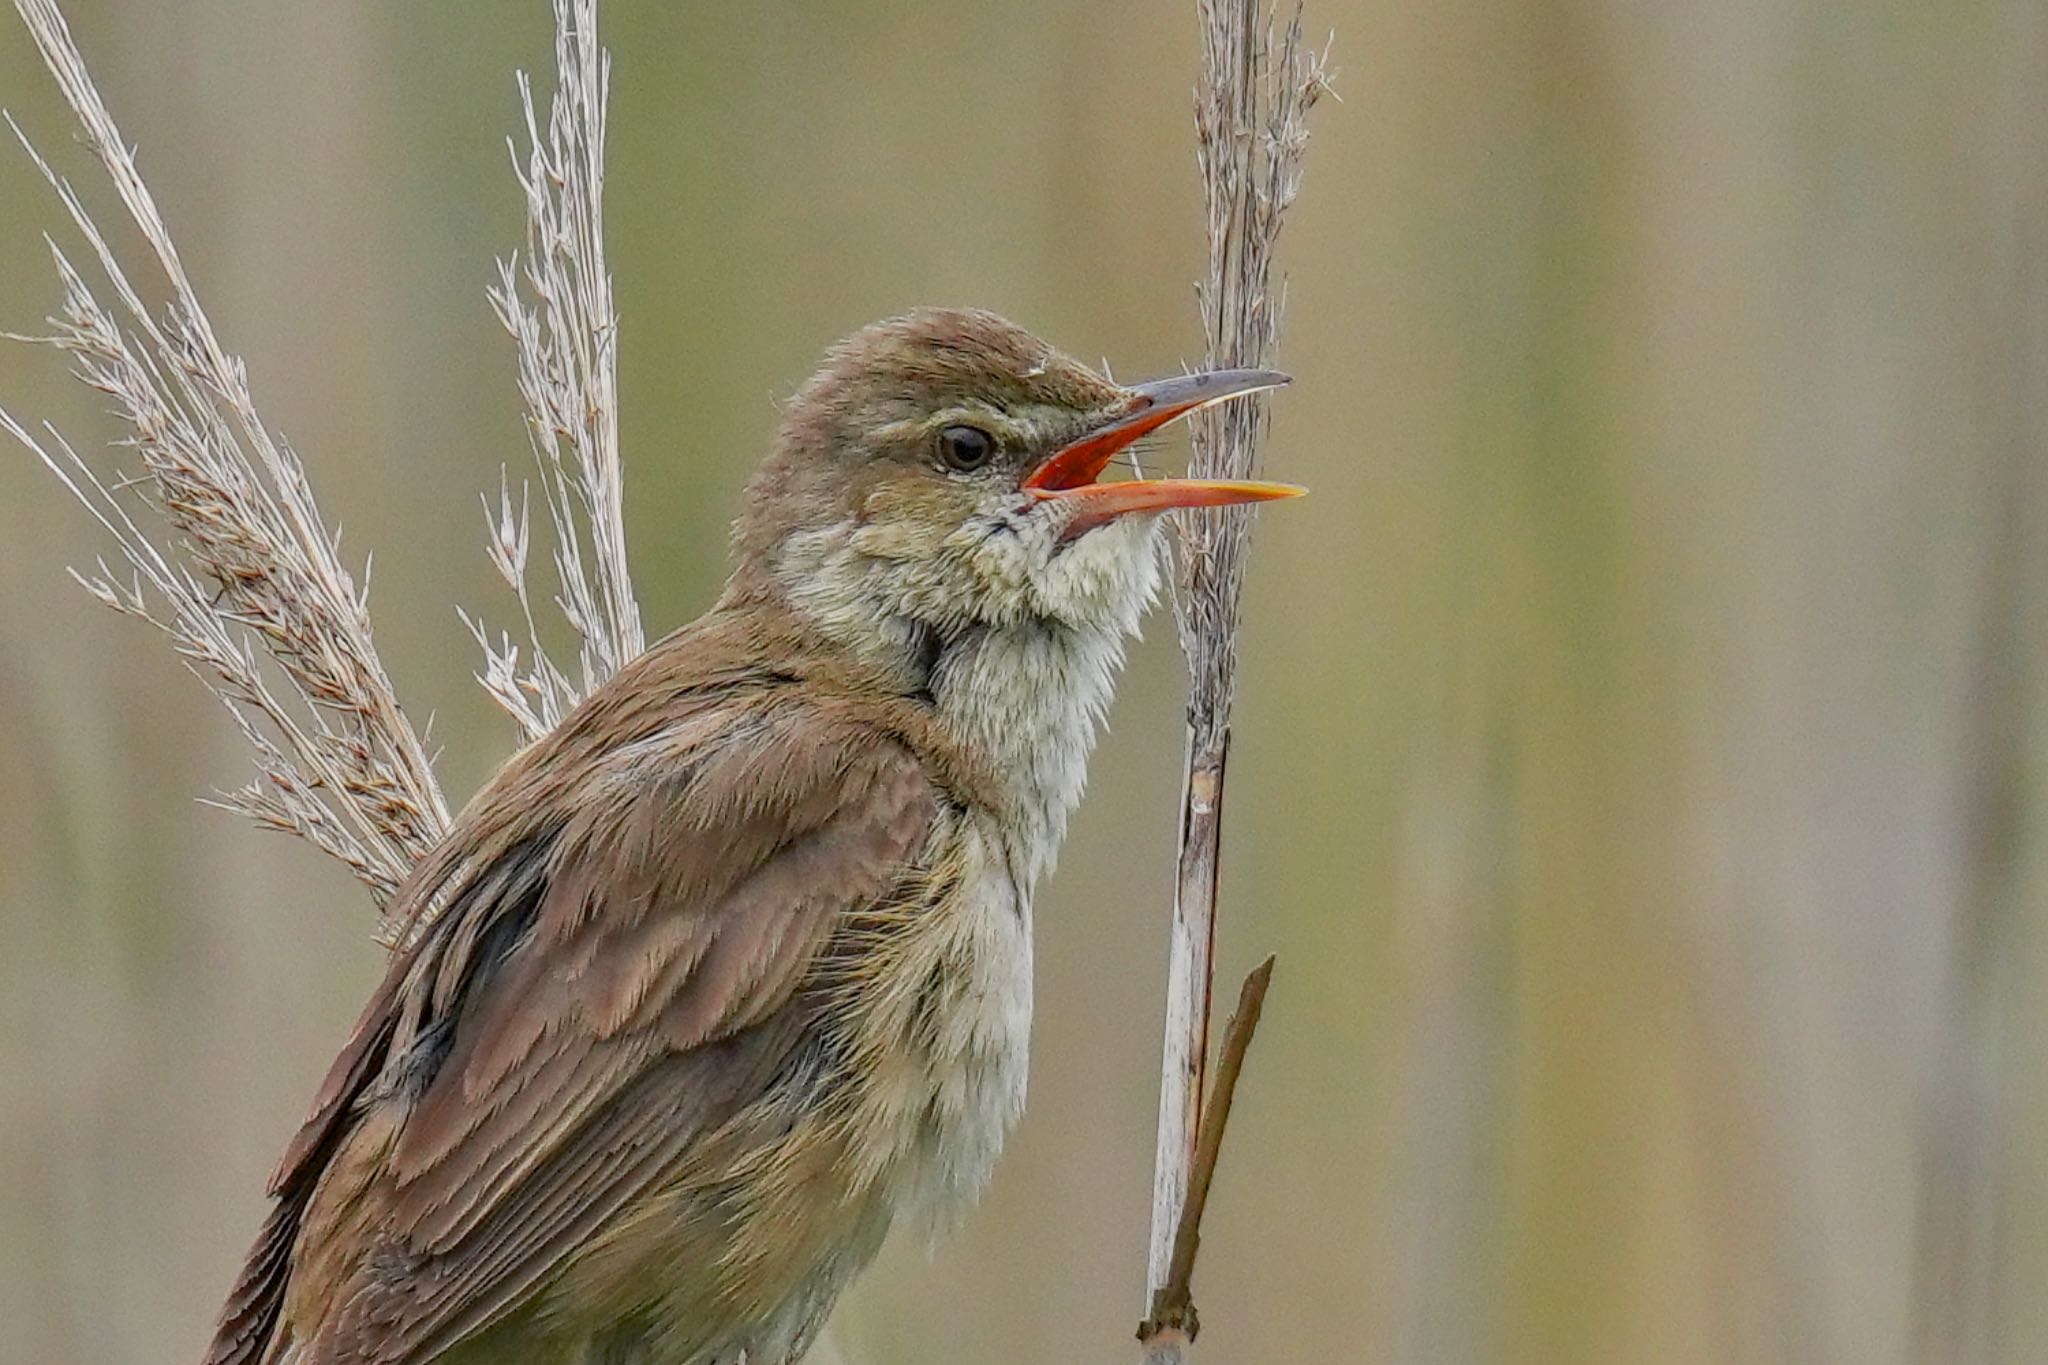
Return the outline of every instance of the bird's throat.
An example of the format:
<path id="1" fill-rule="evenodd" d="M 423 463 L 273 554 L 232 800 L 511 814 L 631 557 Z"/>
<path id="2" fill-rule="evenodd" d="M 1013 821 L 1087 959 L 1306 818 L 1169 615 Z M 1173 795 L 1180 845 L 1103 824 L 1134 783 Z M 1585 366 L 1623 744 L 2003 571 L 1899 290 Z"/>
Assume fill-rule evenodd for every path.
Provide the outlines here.
<path id="1" fill-rule="evenodd" d="M 888 688 L 930 704 L 945 733 L 995 782 L 1002 799 L 1000 817 L 1019 889 L 1026 892 L 1051 868 L 1070 813 L 1082 794 L 1088 757 L 1129 641 L 1155 592 L 1159 571 L 1153 527 L 1135 523 L 1105 527 L 1056 552 L 1002 532 L 961 536 L 972 549 L 937 573 L 931 564 L 872 553 L 857 526 L 837 526 L 785 541 L 774 575 L 792 608 L 857 658 Z"/>
<path id="2" fill-rule="evenodd" d="M 981 758 L 1003 786 L 1014 870 L 1025 893 L 1053 866 L 1069 814 L 1083 793 L 1088 757 L 1122 662 L 1122 636 L 1049 627 L 1022 629 L 979 628 L 951 640 L 938 658 L 928 687 L 939 719 L 957 742 Z"/>

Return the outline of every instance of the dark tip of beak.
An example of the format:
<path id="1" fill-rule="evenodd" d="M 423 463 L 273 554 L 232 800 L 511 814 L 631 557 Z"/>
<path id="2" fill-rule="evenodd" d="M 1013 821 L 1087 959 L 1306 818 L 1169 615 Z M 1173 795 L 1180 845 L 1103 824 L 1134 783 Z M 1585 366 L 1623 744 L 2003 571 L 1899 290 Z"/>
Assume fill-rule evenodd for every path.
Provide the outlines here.
<path id="1" fill-rule="evenodd" d="M 1131 391 L 1149 400 L 1151 408 L 1174 407 L 1177 415 L 1238 396 L 1287 386 L 1293 378 L 1284 372 L 1261 369 L 1224 369 L 1201 372 L 1153 381 L 1135 386 Z"/>
<path id="2" fill-rule="evenodd" d="M 1130 389 L 1133 404 L 1125 414 L 1056 452 L 1023 481 L 1025 489 L 1050 492 L 1090 486 L 1115 455 L 1138 439 L 1178 419 L 1213 404 L 1291 384 L 1291 376 L 1279 371 L 1258 369 L 1223 369 L 1183 375 L 1136 385 Z"/>

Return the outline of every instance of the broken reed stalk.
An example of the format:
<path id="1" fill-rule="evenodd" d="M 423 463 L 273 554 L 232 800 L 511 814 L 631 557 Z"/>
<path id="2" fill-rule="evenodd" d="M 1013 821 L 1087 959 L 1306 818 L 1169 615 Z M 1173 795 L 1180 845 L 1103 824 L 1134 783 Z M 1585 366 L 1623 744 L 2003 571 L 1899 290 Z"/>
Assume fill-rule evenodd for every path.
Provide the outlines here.
<path id="1" fill-rule="evenodd" d="M 1200 1239 L 1200 1226 L 1246 1053 L 1260 1018 L 1275 962 L 1270 954 L 1244 981 L 1218 1057 L 1214 1088 L 1203 1110 L 1190 1169 L 1187 1196 L 1175 1227 L 1165 1279 L 1152 1295 L 1149 1316 L 1137 1329 L 1147 1365 L 1163 1365 L 1178 1358 L 1195 1336 L 1199 1324 L 1190 1286 Z"/>
<path id="2" fill-rule="evenodd" d="M 260 419 L 241 362 L 221 346 L 135 160 L 87 70 L 55 0 L 15 0 L 15 6 L 170 294 L 161 315 L 152 309 L 75 191 L 7 119 L 86 244 L 105 286 L 94 286 L 52 242 L 63 302 L 40 341 L 68 354 L 80 381 L 113 399 L 140 468 L 102 476 L 53 425 L 32 428 L 0 409 L 0 427 L 37 457 L 113 539 L 120 565 L 73 576 L 103 604 L 154 623 L 227 708 L 255 755 L 256 779 L 218 801 L 267 827 L 295 833 L 346 864 L 382 903 L 446 829 L 450 817 L 422 739 L 404 713 L 372 640 L 366 597 L 342 562 L 337 534 L 321 519 L 300 457 Z M 543 653 L 524 574 L 530 531 L 504 480 L 488 554 L 516 592 L 534 654 L 524 673 L 509 638 L 485 646 L 484 686 L 532 738 L 644 646 L 625 556 L 616 403 L 616 322 L 603 252 L 601 194 L 608 59 L 596 40 L 596 0 L 554 0 L 556 83 L 543 132 L 525 78 L 520 79 L 528 149 L 518 172 L 529 215 L 526 259 L 504 264 L 491 301 L 516 342 L 520 386 L 555 542 L 556 600 L 580 641 L 574 680 Z"/>
<path id="3" fill-rule="evenodd" d="M 1183 1360 L 1195 1317 L 1183 1282 L 1177 1291 L 1186 1311 L 1185 1328 L 1159 1329 L 1158 1297 L 1172 1289 L 1185 1214 L 1199 1220 L 1200 1204 L 1189 1196 L 1195 1178 L 1208 1179 L 1198 1159 L 1198 1139 L 1208 1117 L 1207 1062 L 1217 884 L 1242 585 L 1252 519 L 1246 509 L 1182 513 L 1177 517 L 1175 614 L 1189 675 L 1187 751 L 1173 914 L 1147 1287 L 1151 1314 L 1141 1331 L 1147 1362 L 1170 1365 Z M 1204 368 L 1269 366 L 1275 357 L 1282 299 L 1274 273 L 1274 249 L 1286 211 L 1298 193 L 1309 111 L 1327 87 L 1325 55 L 1303 44 L 1300 6 L 1276 35 L 1274 16 L 1256 0 L 1197 0 L 1203 35 L 1203 69 L 1195 97 L 1198 164 L 1204 188 L 1209 267 L 1198 294 L 1207 347 Z M 1193 477 L 1242 479 L 1253 474 L 1266 424 L 1265 399 L 1255 397 L 1198 414 L 1193 429 Z M 1185 1242 L 1190 1274 L 1197 1229 L 1189 1225 Z"/>

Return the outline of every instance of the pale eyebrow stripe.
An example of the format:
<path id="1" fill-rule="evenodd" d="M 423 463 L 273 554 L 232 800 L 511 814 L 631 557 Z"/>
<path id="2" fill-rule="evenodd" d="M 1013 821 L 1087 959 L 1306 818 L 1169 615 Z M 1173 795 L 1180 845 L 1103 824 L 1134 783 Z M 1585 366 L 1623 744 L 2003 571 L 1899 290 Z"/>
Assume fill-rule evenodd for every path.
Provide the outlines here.
<path id="1" fill-rule="evenodd" d="M 971 406 L 955 405 L 918 418 L 907 418 L 881 424 L 874 429 L 876 435 L 886 439 L 908 436 L 954 423 L 988 426 L 996 434 L 1013 439 L 1028 437 L 1031 433 L 1029 420 L 994 405 L 982 404 Z M 1032 413 L 1052 413 L 1043 405 L 1032 405 Z"/>

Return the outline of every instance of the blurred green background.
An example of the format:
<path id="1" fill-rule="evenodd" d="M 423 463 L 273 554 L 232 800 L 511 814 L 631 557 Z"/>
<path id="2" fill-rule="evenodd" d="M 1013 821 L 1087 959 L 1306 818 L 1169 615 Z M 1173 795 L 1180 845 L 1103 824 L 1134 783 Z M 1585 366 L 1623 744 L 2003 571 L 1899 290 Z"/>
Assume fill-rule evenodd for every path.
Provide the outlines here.
<path id="1" fill-rule="evenodd" d="M 1340 104 L 1324 104 L 1284 258 L 1293 279 L 1269 469 L 1316 491 L 1263 520 L 1250 591 L 1219 954 L 1229 980 L 1269 949 L 1281 965 L 1226 1155 L 1198 1277 L 1204 1362 L 1974 1362 L 2048 1359 L 2048 257 L 2048 10 L 2037 0 L 1448 0 L 1422 5 L 1313 0 L 1309 26 L 1337 30 Z M 1192 2 L 612 4 L 606 34 L 617 55 L 608 225 L 620 304 L 629 529 L 650 626 L 679 624 L 713 596 L 740 485 L 785 395 L 840 333 L 921 301 L 993 306 L 1127 378 L 1169 371 L 1199 351 L 1190 284 L 1203 261 L 1188 112 L 1198 52 Z M 113 1365 L 194 1359 L 260 1211 L 260 1182 L 379 968 L 367 899 L 336 864 L 194 803 L 246 771 L 239 740 L 157 638 L 90 605 L 61 572 L 104 548 L 44 473 L 9 450 L 0 465 L 0 1362 Z M 546 69 L 548 20 L 540 0 L 71 0 L 73 24 L 216 316 L 358 556 L 374 548 L 378 639 L 414 715 L 434 714 L 450 792 L 464 796 L 512 742 L 477 686 L 455 603 L 511 616 L 485 560 L 477 492 L 525 460 L 507 343 L 483 303 L 492 263 L 522 232 L 506 154 L 517 66 Z M 1178 659 L 1163 615 L 1133 662 L 1063 864 L 1043 903 L 1031 1109 L 979 1213 L 939 1248 L 895 1244 L 836 1316 L 832 1346 L 847 1363 L 1126 1360 L 1140 1301 L 1179 737 Z M 57 297 L 39 234 L 66 230 L 23 157 L 0 153 L 0 328 L 31 331 Z M 11 15 L 0 21 L 0 101 L 111 209 Z M 115 431 L 48 354 L 0 350 L 0 400 L 94 445 Z"/>

